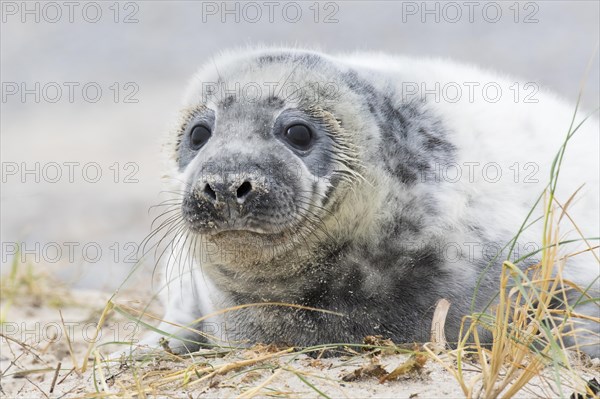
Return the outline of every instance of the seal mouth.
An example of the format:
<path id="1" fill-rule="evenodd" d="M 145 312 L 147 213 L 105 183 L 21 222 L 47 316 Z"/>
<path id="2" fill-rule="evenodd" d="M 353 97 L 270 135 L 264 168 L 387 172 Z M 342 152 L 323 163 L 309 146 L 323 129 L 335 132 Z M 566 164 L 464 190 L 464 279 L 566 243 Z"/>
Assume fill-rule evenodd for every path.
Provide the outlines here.
<path id="1" fill-rule="evenodd" d="M 216 241 L 222 241 L 226 240 L 233 241 L 256 241 L 258 238 L 262 243 L 267 242 L 272 242 L 281 240 L 289 234 L 284 233 L 286 232 L 274 233 L 258 232 L 253 230 L 231 229 L 222 230 L 208 234 L 209 238 Z"/>
<path id="2" fill-rule="evenodd" d="M 206 240 L 223 248 L 235 248 L 236 252 L 245 254 L 257 252 L 262 253 L 270 248 L 275 248 L 282 247 L 288 248 L 295 245 L 296 240 L 294 239 L 295 235 L 293 230 L 287 229 L 277 232 L 271 232 L 259 231 L 256 229 L 244 229 L 240 228 L 234 229 L 229 229 L 225 228 L 223 229 L 213 230 L 209 233 L 203 233 Z"/>
<path id="3" fill-rule="evenodd" d="M 250 223 L 246 221 L 229 221 L 229 223 L 219 224 L 212 222 L 208 222 L 204 225 L 200 226 L 194 223 L 188 223 L 190 230 L 200 235 L 222 239 L 227 237 L 258 236 L 266 238 L 270 237 L 275 238 L 290 236 L 290 232 L 296 224 L 290 225 L 291 224 L 273 225 L 268 228 L 261 226 L 256 223 Z"/>
<path id="4" fill-rule="evenodd" d="M 225 237 L 229 235 L 248 235 L 269 236 L 273 236 L 282 235 L 284 232 L 275 232 L 267 231 L 263 229 L 256 228 L 240 227 L 223 227 L 221 228 L 217 228 L 210 230 L 203 230 L 199 233 L 204 235 L 216 237 Z"/>
<path id="5" fill-rule="evenodd" d="M 267 246 L 293 245 L 297 240 L 297 236 L 301 227 L 302 222 L 301 218 L 294 218 L 296 219 L 286 223 L 277 224 L 270 222 L 251 219 L 241 219 L 229 220 L 223 223 L 213 221 L 209 221 L 204 223 L 191 223 L 188 221 L 188 228 L 193 232 L 204 237 L 209 241 L 225 245 L 237 245 L 262 247 Z"/>

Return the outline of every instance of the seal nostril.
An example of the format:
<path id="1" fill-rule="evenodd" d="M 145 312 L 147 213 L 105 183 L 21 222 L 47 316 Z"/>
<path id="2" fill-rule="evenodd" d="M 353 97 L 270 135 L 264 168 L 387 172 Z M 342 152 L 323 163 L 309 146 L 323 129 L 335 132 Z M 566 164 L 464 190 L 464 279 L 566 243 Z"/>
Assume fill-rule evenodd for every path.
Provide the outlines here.
<path id="1" fill-rule="evenodd" d="M 204 188 L 204 193 L 213 200 L 216 200 L 216 194 L 215 192 L 208 183 L 207 183 Z"/>
<path id="2" fill-rule="evenodd" d="M 237 190 L 237 198 L 240 199 L 244 198 L 252 189 L 252 185 L 248 182 L 246 180 Z"/>

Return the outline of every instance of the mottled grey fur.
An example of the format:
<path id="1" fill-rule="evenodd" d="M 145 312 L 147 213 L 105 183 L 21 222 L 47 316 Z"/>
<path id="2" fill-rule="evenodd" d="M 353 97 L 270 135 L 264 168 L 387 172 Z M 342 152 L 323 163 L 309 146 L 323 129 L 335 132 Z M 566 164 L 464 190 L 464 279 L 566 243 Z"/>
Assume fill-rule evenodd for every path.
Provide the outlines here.
<path id="1" fill-rule="evenodd" d="M 451 259 L 447 243 L 476 243 L 500 248 L 510 241 L 533 202 L 522 200 L 516 221 L 506 227 L 471 215 L 484 206 L 483 198 L 469 196 L 461 206 L 460 217 L 449 216 L 448 198 L 459 195 L 460 187 L 434 179 L 435 165 L 458 162 L 459 145 L 453 138 L 457 133 L 429 103 L 405 100 L 394 78 L 372 69 L 354 66 L 317 53 L 294 50 L 264 50 L 227 58 L 207 67 L 199 76 L 220 83 L 247 82 L 297 82 L 302 89 L 291 98 L 276 91 L 251 102 L 230 94 L 216 94 L 208 98 L 193 84 L 180 125 L 168 151 L 173 158 L 175 180 L 182 192 L 181 211 L 184 227 L 175 231 L 185 239 L 174 240 L 171 271 L 167 268 L 167 282 L 179 271 L 185 283 L 173 282 L 167 321 L 186 324 L 211 312 L 240 305 L 269 302 L 278 304 L 252 306 L 218 315 L 193 327 L 217 336 L 223 341 L 245 344 L 259 342 L 307 346 L 328 343 L 360 343 L 366 335 L 378 334 L 397 342 L 429 341 L 432 317 L 437 301 L 445 297 L 451 304 L 444 331 L 450 341 L 456 341 L 463 315 L 484 309 L 497 292 L 498 276 L 507 253 L 468 256 L 464 252 Z M 305 154 L 294 149 L 281 139 L 281 131 L 295 121 L 304 121 L 317 135 L 315 146 Z M 189 140 L 190 129 L 200 120 L 212 129 L 212 138 L 198 151 L 191 150 Z M 248 180 L 254 189 L 244 203 L 237 202 L 232 191 Z M 220 189 L 217 200 L 208 198 L 204 191 L 207 184 Z M 199 340 L 196 335 L 162 327 L 185 339 Z M 497 207 L 497 218 L 513 217 L 513 213 Z M 329 311 L 283 306 L 281 302 Z M 191 274 L 182 271 L 189 259 Z M 472 303 L 477 284 L 479 293 Z M 323 82 L 333 83 L 326 90 Z"/>

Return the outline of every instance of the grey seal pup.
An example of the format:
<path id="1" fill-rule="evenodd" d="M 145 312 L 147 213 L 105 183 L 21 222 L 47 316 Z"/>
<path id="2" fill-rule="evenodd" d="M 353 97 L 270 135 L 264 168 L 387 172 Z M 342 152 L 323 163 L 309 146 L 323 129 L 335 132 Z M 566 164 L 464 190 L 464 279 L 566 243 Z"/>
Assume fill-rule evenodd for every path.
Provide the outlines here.
<path id="1" fill-rule="evenodd" d="M 164 259 L 166 315 L 158 328 L 175 337 L 170 344 L 174 351 L 192 350 L 205 341 L 245 346 L 257 342 L 307 346 L 329 343 L 362 343 L 364 336 L 377 334 L 398 342 L 428 341 L 432 329 L 431 318 L 438 299 L 445 298 L 451 303 L 444 331 L 449 341 L 456 341 L 463 316 L 483 309 L 498 291 L 498 278 L 506 253 L 500 250 L 513 238 L 548 181 L 550 165 L 567 132 L 575 107 L 553 94 L 502 75 L 447 60 L 424 59 L 360 53 L 333 56 L 313 51 L 282 48 L 253 48 L 227 52 L 208 62 L 193 79 L 186 93 L 181 116 L 166 141 L 167 171 L 174 200 L 161 234 L 172 234 Z M 557 197 L 563 201 L 585 182 L 570 214 L 587 237 L 599 237 L 598 198 L 598 119 L 590 118 L 569 143 Z M 598 297 L 598 256 L 588 251 L 570 259 L 564 275 L 591 288 Z M 511 260 L 540 248 L 542 231 L 540 221 L 521 233 Z M 577 311 L 597 316 L 596 303 L 585 303 Z M 160 334 L 147 337 L 143 342 L 156 346 Z M 598 357 L 598 345 L 583 348 Z M 571 238 L 578 238 L 572 226 L 566 226 Z M 598 324 L 589 322 L 588 329 L 598 332 Z M 539 205 L 531 220 L 543 214 Z"/>

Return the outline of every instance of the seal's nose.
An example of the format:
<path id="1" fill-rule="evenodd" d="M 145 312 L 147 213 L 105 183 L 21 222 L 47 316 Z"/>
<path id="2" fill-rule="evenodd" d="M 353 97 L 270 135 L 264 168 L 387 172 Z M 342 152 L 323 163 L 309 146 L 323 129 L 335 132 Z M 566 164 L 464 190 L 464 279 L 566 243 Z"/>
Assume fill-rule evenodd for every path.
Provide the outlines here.
<path id="1" fill-rule="evenodd" d="M 230 185 L 214 182 L 212 184 L 208 182 L 205 183 L 202 193 L 205 199 L 213 204 L 217 204 L 219 202 L 225 202 L 229 199 L 235 198 L 240 205 L 249 197 L 253 190 L 252 184 L 247 180 L 238 186 L 235 184 Z"/>
<path id="2" fill-rule="evenodd" d="M 249 181 L 245 181 L 237 188 L 236 193 L 236 195 L 238 202 L 243 203 L 250 194 L 252 192 L 253 188 L 250 182 Z"/>

